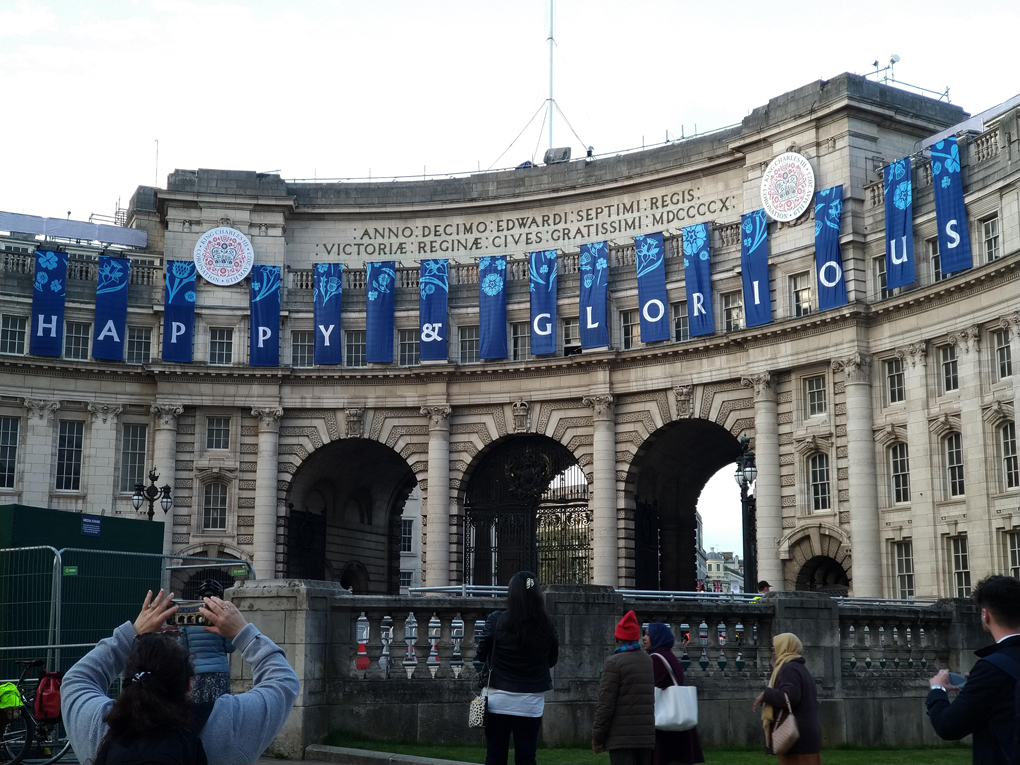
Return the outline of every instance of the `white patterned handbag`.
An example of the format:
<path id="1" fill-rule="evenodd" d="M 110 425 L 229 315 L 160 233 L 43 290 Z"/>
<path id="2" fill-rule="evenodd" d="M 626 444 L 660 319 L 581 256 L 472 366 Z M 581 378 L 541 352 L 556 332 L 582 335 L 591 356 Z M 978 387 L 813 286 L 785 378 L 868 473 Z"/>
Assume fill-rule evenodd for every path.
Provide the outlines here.
<path id="1" fill-rule="evenodd" d="M 664 663 L 673 681 L 673 685 L 664 689 L 656 688 L 654 692 L 655 696 L 655 729 L 673 732 L 690 730 L 698 725 L 697 689 L 693 686 L 680 686 L 666 657 L 659 654 L 652 654 Z"/>
<path id="2" fill-rule="evenodd" d="M 471 728 L 484 728 L 486 724 L 487 710 L 487 701 L 488 687 L 483 687 L 479 695 L 469 703 L 469 709 L 468 726 Z"/>

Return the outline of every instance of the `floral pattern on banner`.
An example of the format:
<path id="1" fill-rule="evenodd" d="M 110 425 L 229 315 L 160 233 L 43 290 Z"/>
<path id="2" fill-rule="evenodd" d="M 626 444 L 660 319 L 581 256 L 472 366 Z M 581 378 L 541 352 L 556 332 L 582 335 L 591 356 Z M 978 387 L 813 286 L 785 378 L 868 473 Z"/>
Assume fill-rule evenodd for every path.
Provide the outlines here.
<path id="1" fill-rule="evenodd" d="M 664 248 L 656 238 L 644 235 L 637 235 L 635 239 L 635 251 L 636 271 L 638 279 L 659 267 L 664 262 Z"/>
<path id="2" fill-rule="evenodd" d="M 703 261 L 709 259 L 708 242 L 708 229 L 705 223 L 683 227 L 682 233 L 685 269 L 690 266 L 690 261 L 696 258 Z"/>
<path id="3" fill-rule="evenodd" d="M 606 241 L 589 243 L 585 251 L 583 248 L 579 258 L 579 268 L 586 288 L 601 286 L 607 283 L 606 275 L 608 271 L 608 247 Z"/>
<path id="4" fill-rule="evenodd" d="M 908 158 L 903 158 L 892 163 L 884 179 L 884 194 L 887 198 L 892 190 L 892 201 L 898 209 L 903 210 L 910 206 L 912 199 L 912 185 L 909 173 Z"/>
<path id="5" fill-rule="evenodd" d="M 190 303 L 195 303 L 196 295 L 194 290 L 197 272 L 195 262 L 183 261 L 168 261 L 166 272 L 166 303 L 174 303 L 176 297 L 180 290 L 185 289 L 184 299 Z"/>
<path id="6" fill-rule="evenodd" d="M 393 292 L 395 280 L 395 269 L 381 263 L 374 263 L 370 262 L 366 264 L 367 272 L 367 281 L 370 288 L 367 294 L 368 300 L 373 301 L 377 300 L 382 293 L 388 293 Z"/>
<path id="7" fill-rule="evenodd" d="M 129 269 L 122 259 L 103 256 L 100 260 L 97 282 L 97 295 L 107 293 L 117 292 L 128 288 L 128 281 Z"/>
<path id="8" fill-rule="evenodd" d="M 834 193 L 837 187 L 831 187 L 817 192 L 815 198 L 815 237 L 819 236 L 824 225 L 834 229 L 838 232 L 840 228 L 841 222 L 842 198 Z"/>
<path id="9" fill-rule="evenodd" d="M 257 302 L 275 294 L 277 302 L 279 302 L 279 293 L 281 282 L 281 269 L 276 266 L 253 267 L 251 287 L 251 302 Z"/>
<path id="10" fill-rule="evenodd" d="M 342 298 L 342 271 L 343 265 L 339 263 L 318 263 L 316 268 L 314 296 L 315 304 L 324 307 L 332 298 Z"/>
<path id="11" fill-rule="evenodd" d="M 67 256 L 63 252 L 59 254 L 51 251 L 42 251 L 37 256 L 37 265 L 34 284 L 34 291 L 43 292 L 47 289 L 58 297 L 65 296 L 66 285 L 64 278 L 55 278 L 49 272 L 56 271 L 59 275 L 61 271 L 66 271 Z M 60 268 L 61 264 L 65 268 Z"/>
<path id="12" fill-rule="evenodd" d="M 423 298 L 434 293 L 438 289 L 448 293 L 449 289 L 448 270 L 448 259 L 431 259 L 422 261 L 419 283 L 420 295 Z"/>
<path id="13" fill-rule="evenodd" d="M 547 250 L 531 253 L 529 259 L 530 291 L 535 292 L 540 286 L 544 286 L 546 291 L 551 291 L 556 286 L 557 266 L 557 250 Z"/>

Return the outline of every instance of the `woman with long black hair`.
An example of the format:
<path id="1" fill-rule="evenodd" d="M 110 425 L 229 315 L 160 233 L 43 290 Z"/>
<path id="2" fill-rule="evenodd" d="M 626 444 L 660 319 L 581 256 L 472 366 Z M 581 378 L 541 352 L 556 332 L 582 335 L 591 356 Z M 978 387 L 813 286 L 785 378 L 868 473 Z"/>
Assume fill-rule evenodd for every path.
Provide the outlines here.
<path id="1" fill-rule="evenodd" d="M 542 716 L 544 711 L 544 692 L 552 689 L 550 668 L 557 663 L 559 644 L 555 623 L 546 610 L 543 596 L 535 574 L 526 570 L 512 576 L 509 584 L 506 610 L 495 612 L 488 617 L 484 633 L 479 642 L 475 660 L 487 663 L 489 670 L 488 693 L 488 713 L 486 723 L 486 765 L 506 765 L 511 734 L 513 735 L 516 765 L 534 765 Z"/>

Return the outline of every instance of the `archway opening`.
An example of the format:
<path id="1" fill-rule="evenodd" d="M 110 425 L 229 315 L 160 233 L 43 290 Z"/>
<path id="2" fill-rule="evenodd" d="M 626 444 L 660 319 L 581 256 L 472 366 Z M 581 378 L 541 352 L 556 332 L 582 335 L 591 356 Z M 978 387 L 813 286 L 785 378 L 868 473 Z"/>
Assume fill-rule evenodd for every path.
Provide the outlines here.
<path id="1" fill-rule="evenodd" d="M 838 561 L 830 557 L 822 555 L 816 555 L 805 562 L 798 573 L 795 585 L 796 590 L 801 590 L 825 592 L 834 596 L 847 596 L 850 583 L 848 573 Z"/>

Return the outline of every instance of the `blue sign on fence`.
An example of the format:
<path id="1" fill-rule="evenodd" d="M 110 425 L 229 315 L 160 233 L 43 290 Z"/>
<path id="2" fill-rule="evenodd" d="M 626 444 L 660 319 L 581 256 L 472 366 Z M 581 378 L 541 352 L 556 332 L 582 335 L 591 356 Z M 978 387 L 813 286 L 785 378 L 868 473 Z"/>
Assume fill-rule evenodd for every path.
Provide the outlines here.
<path id="1" fill-rule="evenodd" d="M 82 515 L 81 530 L 81 536 L 95 536 L 97 537 L 101 535 L 101 517 L 86 515 Z"/>

